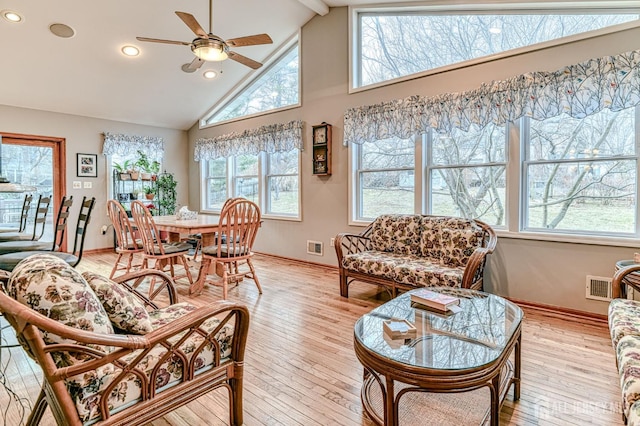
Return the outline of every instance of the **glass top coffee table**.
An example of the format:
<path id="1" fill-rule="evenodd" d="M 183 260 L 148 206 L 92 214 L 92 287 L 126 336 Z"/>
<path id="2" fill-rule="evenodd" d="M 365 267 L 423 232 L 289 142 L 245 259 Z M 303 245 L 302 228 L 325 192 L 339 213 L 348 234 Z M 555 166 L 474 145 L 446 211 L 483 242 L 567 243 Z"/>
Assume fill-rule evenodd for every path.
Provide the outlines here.
<path id="1" fill-rule="evenodd" d="M 486 413 L 491 425 L 498 425 L 500 407 L 511 385 L 514 384 L 514 400 L 519 400 L 521 361 L 521 322 L 524 314 L 519 307 L 501 297 L 473 290 L 438 287 L 431 290 L 459 297 L 461 312 L 446 315 L 430 310 L 411 307 L 410 291 L 382 305 L 360 318 L 355 324 L 354 337 L 355 352 L 365 371 L 362 392 L 362 402 L 366 413 L 375 423 L 394 426 L 399 424 L 398 408 L 402 397 L 409 392 L 433 392 L 437 393 L 470 391 L 488 386 L 490 393 L 490 403 Z M 417 336 L 407 339 L 392 339 L 383 331 L 383 321 L 390 319 L 405 319 L 417 328 Z M 374 401 L 373 393 L 382 394 L 381 402 Z M 401 382 L 401 386 L 394 388 L 395 382 Z M 513 362 L 508 358 L 514 353 Z"/>

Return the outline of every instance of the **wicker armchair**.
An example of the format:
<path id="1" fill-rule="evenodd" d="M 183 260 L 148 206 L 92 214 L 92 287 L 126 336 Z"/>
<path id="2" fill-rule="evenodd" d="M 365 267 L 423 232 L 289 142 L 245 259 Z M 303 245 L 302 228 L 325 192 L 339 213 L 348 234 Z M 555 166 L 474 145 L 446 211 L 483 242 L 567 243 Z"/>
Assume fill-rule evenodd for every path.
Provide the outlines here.
<path id="1" fill-rule="evenodd" d="M 43 387 L 28 421 L 29 426 L 38 424 L 48 405 L 58 425 L 139 425 L 148 423 L 218 387 L 224 387 L 229 391 L 231 425 L 243 424 L 242 398 L 243 361 L 249 320 L 248 310 L 239 304 L 222 301 L 200 308 L 178 302 L 172 279 L 164 273 L 156 270 L 144 270 L 121 276 L 112 281 L 88 271 L 81 275 L 66 263 L 50 255 L 36 255 L 19 264 L 8 279 L 5 292 L 0 292 L 0 309 L 15 330 L 19 341 L 43 370 Z M 152 278 L 155 282 L 152 294 L 145 294 Z"/>

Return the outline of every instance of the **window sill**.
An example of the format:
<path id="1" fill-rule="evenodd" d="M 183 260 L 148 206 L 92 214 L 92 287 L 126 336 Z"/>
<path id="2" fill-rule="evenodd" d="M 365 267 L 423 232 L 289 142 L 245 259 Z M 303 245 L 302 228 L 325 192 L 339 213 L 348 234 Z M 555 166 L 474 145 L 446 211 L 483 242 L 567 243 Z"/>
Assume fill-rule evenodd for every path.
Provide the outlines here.
<path id="1" fill-rule="evenodd" d="M 580 244 L 604 246 L 629 247 L 635 248 L 640 247 L 640 241 L 635 237 L 592 236 L 568 234 L 545 234 L 530 232 L 512 232 L 504 230 L 495 229 L 498 238 L 518 239 L 525 240 L 544 241 L 557 243 Z"/>

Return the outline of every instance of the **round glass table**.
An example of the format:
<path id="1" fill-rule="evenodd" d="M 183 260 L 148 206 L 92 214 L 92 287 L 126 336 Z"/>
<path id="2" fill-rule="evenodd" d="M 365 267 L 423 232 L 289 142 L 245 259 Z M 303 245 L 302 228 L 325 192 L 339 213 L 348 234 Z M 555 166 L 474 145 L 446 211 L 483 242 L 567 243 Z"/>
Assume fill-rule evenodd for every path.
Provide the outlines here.
<path id="1" fill-rule="evenodd" d="M 499 296 L 472 290 L 440 287 L 428 289 L 460 298 L 461 311 L 454 314 L 443 314 L 432 310 L 412 306 L 410 294 L 417 290 L 405 293 L 375 309 L 357 320 L 354 330 L 354 345 L 356 354 L 364 368 L 364 378 L 361 395 L 365 412 L 375 423 L 394 426 L 399 424 L 398 410 L 401 398 L 411 392 L 425 392 L 442 393 L 465 392 L 487 387 L 490 392 L 490 401 L 485 418 L 492 425 L 498 425 L 500 407 L 511 385 L 514 385 L 514 400 L 519 399 L 521 363 L 521 325 L 523 313 L 519 307 Z M 392 339 L 383 331 L 383 322 L 391 319 L 406 320 L 417 328 L 416 336 L 406 339 Z"/>

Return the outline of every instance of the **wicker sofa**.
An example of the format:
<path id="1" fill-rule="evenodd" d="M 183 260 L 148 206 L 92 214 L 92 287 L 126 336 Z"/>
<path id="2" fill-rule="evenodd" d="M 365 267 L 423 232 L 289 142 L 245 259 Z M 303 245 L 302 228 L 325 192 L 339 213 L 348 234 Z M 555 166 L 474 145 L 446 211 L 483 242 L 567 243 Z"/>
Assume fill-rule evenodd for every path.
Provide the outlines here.
<path id="1" fill-rule="evenodd" d="M 143 425 L 216 388 L 223 387 L 228 390 L 230 424 L 242 425 L 242 392 L 243 360 L 248 328 L 249 314 L 245 306 L 223 301 L 199 308 L 187 303 L 177 303 L 177 295 L 171 277 L 159 271 L 145 270 L 121 276 L 113 281 L 91 272 L 80 273 L 65 262 L 48 254 L 30 256 L 21 262 L 11 274 L 2 274 L 4 289 L 0 293 L 0 310 L 15 330 L 18 341 L 43 370 L 43 385 L 27 424 L 38 425 L 45 410 L 49 406 L 58 425 Z"/>
<path id="2" fill-rule="evenodd" d="M 483 275 L 487 257 L 495 248 L 498 239 L 492 228 L 483 221 L 441 216 L 419 215 L 382 215 L 377 218 L 360 234 L 340 233 L 334 241 L 340 274 L 340 295 L 348 298 L 348 287 L 354 281 L 358 281 L 385 286 L 395 298 L 397 291 L 429 286 L 446 286 L 479 289 L 483 289 Z"/>
<path id="3" fill-rule="evenodd" d="M 616 356 L 616 362 L 619 374 L 622 397 L 622 405 L 623 417 L 627 425 L 640 426 L 640 301 L 626 299 L 626 285 L 633 287 L 636 291 L 640 291 L 640 264 L 635 263 L 620 269 L 614 274 L 612 286 L 613 298 L 609 306 L 608 319 L 612 343 Z"/>

